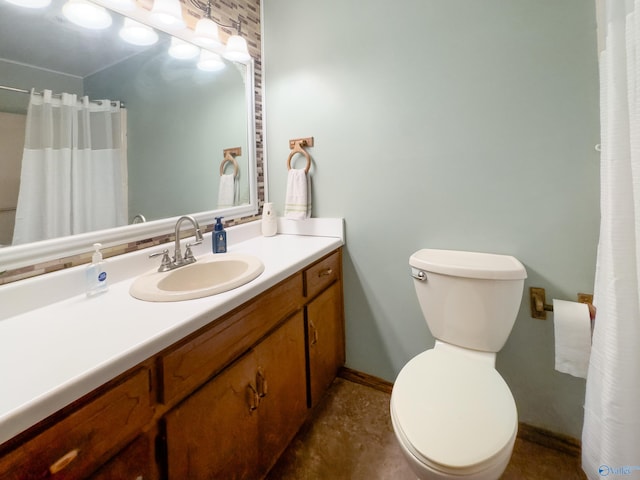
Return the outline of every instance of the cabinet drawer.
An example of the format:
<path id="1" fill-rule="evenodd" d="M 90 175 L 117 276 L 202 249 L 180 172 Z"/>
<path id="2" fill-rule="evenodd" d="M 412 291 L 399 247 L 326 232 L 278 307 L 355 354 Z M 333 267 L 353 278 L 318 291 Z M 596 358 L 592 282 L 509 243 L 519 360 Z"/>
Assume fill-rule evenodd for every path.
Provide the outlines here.
<path id="1" fill-rule="evenodd" d="M 0 478 L 22 479 L 59 478 L 70 479 L 85 478 L 111 455 L 134 437 L 137 433 L 151 418 L 149 371 L 145 369 L 140 369 L 129 377 L 71 413 L 41 433 L 26 442 L 0 459 Z"/>
<path id="2" fill-rule="evenodd" d="M 340 277 L 341 257 L 341 251 L 336 251 L 305 270 L 304 275 L 304 286 L 305 296 L 308 299 L 312 298 Z"/>
<path id="3" fill-rule="evenodd" d="M 251 347 L 282 320 L 302 307 L 302 274 L 296 274 L 236 310 L 216 321 L 211 325 L 193 335 L 165 354 L 161 355 L 162 387 L 162 401 L 168 404 L 181 398 L 199 386 L 230 362 Z"/>

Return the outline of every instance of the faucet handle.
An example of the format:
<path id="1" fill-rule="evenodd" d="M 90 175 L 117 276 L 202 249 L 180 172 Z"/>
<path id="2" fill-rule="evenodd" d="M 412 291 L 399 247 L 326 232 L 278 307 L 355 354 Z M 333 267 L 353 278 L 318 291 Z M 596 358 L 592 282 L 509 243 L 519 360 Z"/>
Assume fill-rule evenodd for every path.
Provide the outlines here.
<path id="1" fill-rule="evenodd" d="M 171 260 L 169 256 L 169 250 L 167 249 L 162 250 L 164 251 L 154 253 L 149 255 L 149 258 L 151 258 L 162 255 L 161 265 L 158 269 L 159 272 L 162 272 L 167 271 L 171 269 L 172 264 Z"/>
<path id="2" fill-rule="evenodd" d="M 187 243 L 186 246 L 184 257 L 183 259 L 185 264 L 188 263 L 193 263 L 197 260 L 196 259 L 193 255 L 191 248 L 193 246 L 201 244 L 202 242 L 200 239 L 199 241 L 192 243 Z"/>

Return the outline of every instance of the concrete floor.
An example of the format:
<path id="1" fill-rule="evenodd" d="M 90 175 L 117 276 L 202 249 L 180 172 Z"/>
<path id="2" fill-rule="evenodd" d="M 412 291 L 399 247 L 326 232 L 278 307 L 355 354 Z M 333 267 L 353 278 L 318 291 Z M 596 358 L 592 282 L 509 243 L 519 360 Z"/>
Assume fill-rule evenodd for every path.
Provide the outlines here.
<path id="1" fill-rule="evenodd" d="M 268 480 L 415 480 L 415 476 L 408 466 L 401 452 L 392 429 L 389 413 L 389 394 L 379 390 L 343 379 L 338 377 L 310 420 L 297 435 L 267 477 Z M 552 449 L 518 437 L 510 463 L 501 480 L 544 480 L 548 479 L 581 480 L 586 478 L 580 467 L 580 457 Z"/>

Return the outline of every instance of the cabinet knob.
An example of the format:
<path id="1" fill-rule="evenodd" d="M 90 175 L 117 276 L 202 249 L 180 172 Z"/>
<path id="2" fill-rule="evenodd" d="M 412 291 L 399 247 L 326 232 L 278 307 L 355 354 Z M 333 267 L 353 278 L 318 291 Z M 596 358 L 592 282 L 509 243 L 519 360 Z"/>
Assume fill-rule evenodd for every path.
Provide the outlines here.
<path id="1" fill-rule="evenodd" d="M 79 449 L 73 449 L 54 462 L 49 468 L 49 472 L 51 475 L 55 475 L 64 469 L 77 457 L 79 453 Z"/>

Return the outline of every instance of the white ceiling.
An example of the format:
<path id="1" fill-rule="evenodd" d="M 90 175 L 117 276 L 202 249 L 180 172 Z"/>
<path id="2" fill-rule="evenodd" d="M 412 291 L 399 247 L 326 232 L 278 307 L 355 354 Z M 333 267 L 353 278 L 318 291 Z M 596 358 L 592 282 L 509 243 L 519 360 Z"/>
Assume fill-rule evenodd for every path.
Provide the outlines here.
<path id="1" fill-rule="evenodd" d="M 68 74 L 83 78 L 104 68 L 141 52 L 145 48 L 130 45 L 119 39 L 117 33 L 122 24 L 122 16 L 110 11 L 114 20 L 110 28 L 100 31 L 92 31 L 72 24 L 62 14 L 62 6 L 66 0 L 53 0 L 51 5 L 45 9 L 32 9 L 15 6 L 4 0 L 0 0 L 0 58 Z"/>

